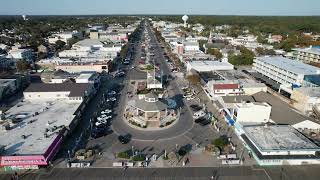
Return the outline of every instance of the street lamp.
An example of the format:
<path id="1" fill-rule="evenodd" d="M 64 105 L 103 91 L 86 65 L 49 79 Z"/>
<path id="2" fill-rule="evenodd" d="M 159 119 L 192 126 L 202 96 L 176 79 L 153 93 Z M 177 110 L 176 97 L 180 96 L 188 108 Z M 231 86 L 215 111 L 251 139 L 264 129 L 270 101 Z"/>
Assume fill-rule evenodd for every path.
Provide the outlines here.
<path id="1" fill-rule="evenodd" d="M 130 147 L 132 148 L 132 156 L 134 156 L 134 146 Z"/>

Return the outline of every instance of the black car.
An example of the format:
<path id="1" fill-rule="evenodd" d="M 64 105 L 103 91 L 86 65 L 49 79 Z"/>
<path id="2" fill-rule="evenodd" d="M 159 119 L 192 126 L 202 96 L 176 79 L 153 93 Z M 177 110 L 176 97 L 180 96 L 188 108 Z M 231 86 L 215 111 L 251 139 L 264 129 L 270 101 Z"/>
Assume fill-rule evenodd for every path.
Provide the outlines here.
<path id="1" fill-rule="evenodd" d="M 205 120 L 198 123 L 202 126 L 205 126 L 211 123 L 211 120 L 210 119 L 207 119 Z"/>
<path id="2" fill-rule="evenodd" d="M 107 128 L 105 127 L 97 126 L 96 125 L 94 129 L 93 127 L 91 134 L 91 137 L 95 139 L 101 137 L 106 136 L 107 134 Z"/>
<path id="3" fill-rule="evenodd" d="M 195 111 L 199 111 L 203 108 L 201 106 L 194 104 L 189 106 L 191 107 L 190 108 L 194 111 L 197 112 Z"/>
<path id="4" fill-rule="evenodd" d="M 201 122 L 208 120 L 206 118 L 202 117 L 195 119 L 195 123 L 203 123 Z"/>
<path id="5" fill-rule="evenodd" d="M 122 144 L 126 144 L 131 140 L 131 136 L 130 135 L 126 135 L 124 136 L 120 135 L 118 138 L 118 139 L 121 143 Z"/>

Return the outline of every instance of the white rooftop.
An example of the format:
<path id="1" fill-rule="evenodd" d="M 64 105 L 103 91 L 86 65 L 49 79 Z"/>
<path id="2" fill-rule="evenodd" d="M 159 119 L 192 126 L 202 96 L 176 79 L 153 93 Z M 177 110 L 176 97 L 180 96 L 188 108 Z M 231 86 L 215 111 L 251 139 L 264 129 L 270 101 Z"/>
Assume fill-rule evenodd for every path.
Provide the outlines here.
<path id="1" fill-rule="evenodd" d="M 320 147 L 319 147 L 291 126 L 289 125 L 276 125 L 264 126 L 258 125 L 260 126 L 244 126 L 243 129 L 246 135 L 250 141 L 254 143 L 257 148 L 261 151 L 280 151 L 301 150 L 313 150 L 315 149 L 320 150 Z"/>
<path id="2" fill-rule="evenodd" d="M 277 57 L 258 57 L 257 56 L 256 61 L 260 61 L 265 63 L 270 64 L 282 69 L 292 72 L 297 74 L 308 75 L 320 74 L 320 68 L 315 67 L 307 64 L 305 64 L 299 61 L 293 60 L 279 56 L 275 56 Z"/>
<path id="3" fill-rule="evenodd" d="M 69 126 L 75 116 L 74 114 L 78 107 L 79 107 L 80 103 L 74 102 L 70 103 L 70 102 L 64 100 L 46 101 L 31 101 L 24 100 L 24 102 L 20 102 L 6 112 L 6 119 L 5 121 L 9 122 L 13 119 L 21 118 L 23 120 L 17 124 L 13 124 L 13 129 L 7 131 L 3 128 L 0 129 L 0 145 L 6 145 L 5 154 L 8 155 L 19 154 L 17 155 L 32 154 L 43 154 L 52 143 L 57 136 L 58 129 L 47 132 L 48 137 L 46 139 L 43 134 L 46 132 L 46 128 L 50 129 L 55 127 L 64 126 Z M 36 112 L 40 114 L 33 116 Z M 22 138 L 23 134 L 26 138 L 24 139 Z"/>
<path id="4" fill-rule="evenodd" d="M 293 49 L 293 50 L 301 52 L 303 52 L 307 53 L 320 55 L 320 49 L 318 48 L 296 48 L 298 49 Z"/>
<path id="5" fill-rule="evenodd" d="M 75 45 L 78 46 L 86 47 L 97 46 L 103 46 L 104 44 L 100 41 L 96 39 L 85 39 L 83 40 L 82 40 L 76 43 Z"/>
<path id="6" fill-rule="evenodd" d="M 189 61 L 188 63 L 191 67 L 193 69 L 199 72 L 217 71 L 218 70 L 231 70 L 235 67 L 233 65 L 227 62 L 213 61 Z"/>
<path id="7" fill-rule="evenodd" d="M 91 73 L 82 73 L 84 74 L 80 74 L 76 79 L 89 79 L 95 74 Z"/>

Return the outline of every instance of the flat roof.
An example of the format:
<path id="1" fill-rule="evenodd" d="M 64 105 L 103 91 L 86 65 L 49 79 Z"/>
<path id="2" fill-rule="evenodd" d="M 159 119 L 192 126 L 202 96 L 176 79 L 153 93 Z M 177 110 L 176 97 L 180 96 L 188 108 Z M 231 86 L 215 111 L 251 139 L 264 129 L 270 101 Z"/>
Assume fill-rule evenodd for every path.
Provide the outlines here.
<path id="1" fill-rule="evenodd" d="M 243 95 L 239 95 L 237 96 L 222 96 L 222 98 L 225 104 L 226 103 L 234 103 L 249 102 L 255 102 L 255 99 L 251 96 Z"/>
<path id="2" fill-rule="evenodd" d="M 293 125 L 300 122 L 307 120 L 313 120 L 309 117 L 305 116 L 289 106 L 288 104 L 271 94 L 263 91 L 253 94 L 253 98 L 254 98 L 256 102 L 266 102 L 273 107 L 272 108 L 270 119 L 271 119 L 278 124 L 286 124 Z"/>
<path id="3" fill-rule="evenodd" d="M 87 73 L 83 74 L 81 74 L 75 79 L 89 79 L 95 74 L 91 73 Z"/>
<path id="4" fill-rule="evenodd" d="M 57 83 L 53 84 L 49 83 L 31 83 L 29 86 L 24 92 L 66 92 L 70 91 L 69 97 L 83 97 L 91 84 L 89 83 L 80 83 L 67 82 L 63 83 Z"/>
<path id="5" fill-rule="evenodd" d="M 293 60 L 279 56 L 274 56 L 276 57 L 258 57 L 257 56 L 256 61 L 260 61 L 265 63 L 270 64 L 282 69 L 298 74 L 309 75 L 316 74 L 320 74 L 320 68 L 315 67 L 301 62 L 296 60 Z"/>
<path id="6" fill-rule="evenodd" d="M 16 79 L 0 79 L 0 86 L 5 86 L 14 81 L 16 81 Z"/>
<path id="7" fill-rule="evenodd" d="M 266 126 L 256 125 L 251 126 L 244 126 L 243 129 L 247 137 L 258 147 L 260 151 L 277 151 L 300 150 L 320 150 L 320 149 L 317 145 L 307 138 L 302 134 L 291 126 L 287 125 L 272 125 Z"/>
<path id="8" fill-rule="evenodd" d="M 298 91 L 310 97 L 320 97 L 320 87 L 302 87 L 294 89 L 294 91 Z"/>
<path id="9" fill-rule="evenodd" d="M 295 48 L 297 49 L 293 49 L 293 50 L 307 53 L 320 55 L 320 49 L 318 48 Z"/>
<path id="10" fill-rule="evenodd" d="M 85 39 L 83 40 L 82 40 L 76 43 L 75 45 L 80 46 L 88 47 L 95 46 L 101 46 L 105 45 L 99 40 L 95 39 Z"/>
<path id="11" fill-rule="evenodd" d="M 7 120 L 16 118 L 20 117 L 22 121 L 16 124 L 14 124 L 13 129 L 5 131 L 6 130 L 0 130 L 0 144 L 6 146 L 5 151 L 5 155 L 12 155 L 16 154 L 20 155 L 24 155 L 43 154 L 47 149 L 51 145 L 58 134 L 59 128 L 54 131 L 47 131 L 48 138 L 43 137 L 47 129 L 51 129 L 55 127 L 65 126 L 69 126 L 75 116 L 74 114 L 78 108 L 81 103 L 79 102 L 70 102 L 65 100 L 45 101 L 41 100 L 37 101 L 31 101 L 25 100 L 19 103 L 5 112 Z M 35 112 L 40 113 L 34 117 Z M 24 139 L 22 138 L 23 134 L 26 138 Z"/>

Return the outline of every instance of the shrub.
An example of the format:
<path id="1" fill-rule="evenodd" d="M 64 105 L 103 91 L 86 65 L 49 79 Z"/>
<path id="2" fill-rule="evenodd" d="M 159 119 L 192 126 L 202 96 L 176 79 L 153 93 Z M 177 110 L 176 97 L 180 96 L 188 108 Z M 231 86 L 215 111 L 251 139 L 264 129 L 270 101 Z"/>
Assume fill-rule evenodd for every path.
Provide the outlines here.
<path id="1" fill-rule="evenodd" d="M 117 157 L 120 158 L 129 159 L 130 157 L 129 152 L 127 151 L 123 151 L 125 152 L 121 152 L 117 154 Z"/>
<path id="2" fill-rule="evenodd" d="M 145 160 L 145 156 L 143 155 L 139 155 L 135 156 L 131 159 L 134 161 L 144 161 Z"/>

